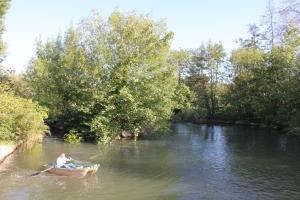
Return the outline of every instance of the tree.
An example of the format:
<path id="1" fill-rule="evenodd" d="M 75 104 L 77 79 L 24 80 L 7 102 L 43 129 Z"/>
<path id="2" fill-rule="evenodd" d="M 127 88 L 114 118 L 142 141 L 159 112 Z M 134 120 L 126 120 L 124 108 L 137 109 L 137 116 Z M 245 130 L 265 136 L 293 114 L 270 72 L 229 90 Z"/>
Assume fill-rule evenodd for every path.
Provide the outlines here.
<path id="1" fill-rule="evenodd" d="M 36 103 L 35 103 L 30 100 L 22 98 L 15 96 L 11 90 L 4 84 L 0 84 L 0 142 L 13 142 L 17 144 L 24 142 L 32 142 L 40 138 L 47 129 L 47 127 L 44 123 L 44 120 L 47 116 L 47 112 L 45 108 L 41 107 Z"/>
<path id="2" fill-rule="evenodd" d="M 47 113 L 45 108 L 41 107 L 36 103 L 35 103 L 30 100 L 19 97 L 14 94 L 11 87 L 12 87 L 10 80 L 10 74 L 8 70 L 4 70 L 0 64 L 0 143 L 1 142 L 13 142 L 17 144 L 24 142 L 29 142 L 34 141 L 42 136 L 43 133 L 47 130 L 47 126 L 45 125 L 43 120 L 47 117 Z M 2 56 L 5 50 L 4 45 L 2 41 L 2 35 L 4 30 L 4 26 L 3 19 L 6 12 L 9 7 L 10 0 L 2 0 L 0 3 L 0 56 Z M 0 57 L 0 63 L 3 59 Z"/>
<path id="3" fill-rule="evenodd" d="M 280 10 L 279 11 L 280 15 L 282 16 L 285 21 L 285 24 L 290 22 L 291 21 L 292 21 L 298 25 L 299 28 L 300 24 L 300 2 L 296 0 L 286 0 L 284 3 L 284 4 Z"/>
<path id="4" fill-rule="evenodd" d="M 0 56 L 3 55 L 5 48 L 5 46 L 2 40 L 2 35 L 3 33 L 5 28 L 4 27 L 4 16 L 10 5 L 10 0 L 1 0 L 0 5 Z M 1 59 L 0 62 L 1 64 Z"/>
<path id="5" fill-rule="evenodd" d="M 262 122 L 269 124 L 277 124 L 286 126 L 298 112 L 298 104 L 296 92 L 298 87 L 296 83 L 296 77 L 299 72 L 298 68 L 299 64 L 299 59 L 297 56 L 299 45 L 299 29 L 292 23 L 286 25 L 284 30 L 281 31 L 282 35 L 275 46 L 272 47 L 271 51 L 266 51 L 256 48 L 240 48 L 232 52 L 231 61 L 234 70 L 233 83 L 230 88 L 230 93 L 228 94 L 230 104 L 239 118 Z"/>
<path id="6" fill-rule="evenodd" d="M 234 119 L 238 119 L 257 120 L 255 114 L 257 107 L 254 105 L 259 105 L 258 101 L 264 97 L 260 95 L 259 88 L 263 94 L 264 90 L 268 90 L 264 87 L 259 86 L 263 85 L 265 70 L 265 59 L 266 55 L 262 50 L 254 48 L 242 48 L 244 47 L 232 51 L 230 60 L 233 70 L 233 82 L 230 86 L 230 89 L 227 95 L 230 112 L 231 112 Z"/>
<path id="7" fill-rule="evenodd" d="M 275 42 L 276 34 L 276 17 L 277 11 L 274 5 L 273 0 L 269 0 L 266 9 L 265 14 L 263 17 L 263 25 L 265 26 L 265 30 L 263 34 L 262 35 L 263 40 L 265 40 L 266 41 L 265 48 L 269 50 L 272 50 L 273 47 Z"/>
<path id="8" fill-rule="evenodd" d="M 242 47 L 247 48 L 261 48 L 261 40 L 262 34 L 260 32 L 260 28 L 255 24 L 249 24 L 248 27 L 248 32 L 250 36 L 250 38 L 244 39 L 238 39 L 238 41 Z"/>
<path id="9" fill-rule="evenodd" d="M 213 43 L 209 40 L 207 44 L 202 44 L 199 48 L 194 51 L 194 58 L 196 70 L 195 67 L 192 71 L 194 78 L 197 73 L 198 77 L 194 80 L 201 80 L 202 83 L 206 83 L 205 79 L 206 76 L 208 85 L 203 87 L 207 87 L 207 92 L 204 92 L 204 98 L 206 102 L 207 113 L 209 119 L 214 119 L 216 113 L 217 107 L 217 86 L 220 81 L 221 69 L 223 61 L 224 63 L 225 53 L 224 46 L 220 43 Z"/>
<path id="10" fill-rule="evenodd" d="M 2 35 L 4 31 L 4 17 L 6 12 L 10 5 L 10 0 L 4 0 L 0 2 L 0 83 L 2 83 L 7 82 L 8 78 L 7 77 L 7 70 L 5 70 L 1 64 L 1 63 L 3 60 L 3 55 L 5 50 L 5 46 L 2 40 Z"/>
<path id="11" fill-rule="evenodd" d="M 178 72 L 179 81 L 181 81 L 186 77 L 188 73 L 188 69 L 191 64 L 191 56 L 192 56 L 190 52 L 186 50 L 181 49 L 179 50 L 173 50 L 171 53 L 169 58 L 173 65 L 177 66 Z"/>
<path id="12" fill-rule="evenodd" d="M 174 33 L 168 32 L 164 23 L 154 21 L 145 16 L 134 13 L 122 14 L 115 10 L 106 22 L 97 14 L 85 19 L 76 27 L 70 28 L 64 36 L 59 36 L 54 40 L 38 44 L 36 56 L 28 70 L 28 75 L 31 86 L 35 92 L 34 97 L 43 105 L 47 106 L 50 111 L 50 118 L 59 120 L 66 131 L 73 129 L 84 135 L 85 139 L 91 138 L 98 141 L 105 142 L 109 141 L 123 132 L 138 135 L 148 129 L 156 130 L 162 127 L 172 115 L 177 103 L 174 97 L 176 88 L 178 84 L 178 76 L 176 66 L 168 62 L 170 50 L 170 42 Z"/>
<path id="13" fill-rule="evenodd" d="M 174 111 L 175 115 L 182 111 L 186 106 L 189 106 L 189 99 L 191 94 L 189 88 L 186 86 L 185 81 L 188 75 L 188 70 L 189 66 L 191 63 L 191 56 L 192 56 L 190 52 L 186 50 L 181 49 L 179 50 L 172 50 L 168 58 L 168 63 L 169 63 L 174 66 L 176 66 L 178 77 L 178 83 L 176 88 L 175 97 L 175 101 L 178 103 Z"/>
<path id="14" fill-rule="evenodd" d="M 280 120 L 286 122 L 292 122 L 296 125 L 295 121 L 299 120 L 299 112 L 300 114 L 299 105 L 299 83 L 300 61 L 299 57 L 300 35 L 300 31 L 296 24 L 292 23 L 287 24 L 283 32 L 281 40 L 281 46 L 277 48 L 276 55 L 273 57 L 277 58 L 275 63 L 279 64 L 281 71 L 278 77 L 280 83 L 277 87 L 281 90 L 278 94 L 282 103 L 279 109 Z"/>

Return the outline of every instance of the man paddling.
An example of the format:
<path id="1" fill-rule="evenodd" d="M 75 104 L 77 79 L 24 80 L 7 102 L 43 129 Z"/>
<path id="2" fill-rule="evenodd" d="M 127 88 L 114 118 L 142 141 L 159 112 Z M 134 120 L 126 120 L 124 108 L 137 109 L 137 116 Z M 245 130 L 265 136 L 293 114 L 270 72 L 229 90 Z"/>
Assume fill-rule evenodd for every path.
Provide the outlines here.
<path id="1" fill-rule="evenodd" d="M 65 153 L 61 153 L 57 158 L 56 163 L 56 167 L 59 168 L 77 168 L 77 166 L 75 164 L 71 163 L 66 163 L 73 160 L 72 158 L 67 158 L 65 155 Z"/>

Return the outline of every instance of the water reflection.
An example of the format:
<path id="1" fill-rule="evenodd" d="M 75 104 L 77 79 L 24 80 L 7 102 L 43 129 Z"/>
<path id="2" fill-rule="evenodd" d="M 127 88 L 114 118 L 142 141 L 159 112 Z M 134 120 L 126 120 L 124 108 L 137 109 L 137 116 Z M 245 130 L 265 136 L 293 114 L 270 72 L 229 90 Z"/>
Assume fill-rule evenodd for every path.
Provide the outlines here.
<path id="1" fill-rule="evenodd" d="M 244 127 L 228 127 L 185 124 L 173 124 L 172 133 L 152 140 L 130 141 L 120 141 L 107 145 L 80 144 L 76 145 L 64 144 L 60 140 L 51 138 L 45 139 L 43 143 L 37 144 L 30 150 L 21 151 L 13 156 L 6 166 L 4 170 L 0 171 L 0 199 L 147 199 L 274 199 L 300 199 L 300 142 L 298 138 L 275 134 L 267 130 Z M 53 161 L 62 150 L 76 159 L 102 164 L 96 176 L 90 176 L 81 179 L 75 178 L 54 176 L 46 173 L 33 177 L 27 176 L 40 168 L 44 164 Z"/>

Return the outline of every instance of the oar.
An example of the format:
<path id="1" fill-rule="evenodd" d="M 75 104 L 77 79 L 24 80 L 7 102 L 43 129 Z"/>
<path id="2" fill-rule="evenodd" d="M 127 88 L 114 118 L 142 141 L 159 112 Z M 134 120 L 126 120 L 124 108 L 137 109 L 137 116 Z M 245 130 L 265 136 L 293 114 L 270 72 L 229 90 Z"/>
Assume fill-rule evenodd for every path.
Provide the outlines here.
<path id="1" fill-rule="evenodd" d="M 55 167 L 53 166 L 50 167 L 44 170 L 31 174 L 30 176 L 34 176 L 39 175 L 39 174 L 47 171 Z"/>
<path id="2" fill-rule="evenodd" d="M 82 161 L 80 161 L 75 159 L 71 157 L 69 157 L 71 160 L 72 162 L 72 160 L 76 162 L 84 164 L 89 163 L 85 161 L 86 162 Z"/>
<path id="3" fill-rule="evenodd" d="M 72 160 L 75 161 L 75 165 L 76 163 L 79 167 L 82 166 L 80 167 L 85 167 L 93 165 L 94 164 L 88 161 L 80 161 L 75 159 L 71 157 L 68 157 Z"/>
<path id="4" fill-rule="evenodd" d="M 93 160 L 93 159 L 98 157 L 99 156 L 103 154 L 101 152 L 100 154 L 96 154 L 92 156 L 89 157 L 88 160 Z"/>

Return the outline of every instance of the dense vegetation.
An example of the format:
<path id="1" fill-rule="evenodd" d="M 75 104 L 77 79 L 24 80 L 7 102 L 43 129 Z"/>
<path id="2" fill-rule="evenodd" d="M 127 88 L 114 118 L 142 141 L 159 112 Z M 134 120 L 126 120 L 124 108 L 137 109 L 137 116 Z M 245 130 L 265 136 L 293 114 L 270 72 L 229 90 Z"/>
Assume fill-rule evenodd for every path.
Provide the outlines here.
<path id="1" fill-rule="evenodd" d="M 12 142 L 16 143 L 25 142 L 31 142 L 39 139 L 47 128 L 44 124 L 44 119 L 47 117 L 46 110 L 42 108 L 36 103 L 35 103 L 30 100 L 19 97 L 13 94 L 13 92 L 4 84 L 0 84 L 0 142 Z"/>
<path id="2" fill-rule="evenodd" d="M 78 26 L 69 28 L 64 35 L 45 43 L 39 42 L 37 48 L 36 56 L 28 69 L 28 79 L 33 92 L 33 98 L 49 108 L 50 124 L 56 127 L 60 127 L 64 132 L 71 134 L 68 138 L 74 138 L 72 134 L 79 134 L 86 140 L 91 140 L 103 142 L 107 142 L 121 134 L 136 136 L 147 130 L 159 130 L 164 127 L 172 115 L 172 111 L 177 105 L 178 74 L 175 65 L 168 61 L 168 56 L 170 49 L 170 44 L 173 34 L 167 31 L 163 23 L 153 21 L 147 17 L 133 13 L 125 14 L 115 11 L 106 22 L 97 13 L 81 22 Z"/>
<path id="3" fill-rule="evenodd" d="M 37 139 L 47 130 L 47 126 L 44 125 L 44 121 L 47 117 L 47 113 L 45 109 L 41 107 L 36 103 L 31 100 L 20 97 L 15 94 L 13 90 L 14 86 L 11 74 L 0 65 L 0 142 L 3 143 L 11 142 L 16 143 L 33 141 Z M 4 0 L 0 2 L 0 56 L 3 56 L 4 54 L 5 47 L 1 39 L 2 34 L 4 29 L 3 19 L 5 12 L 9 6 L 10 0 Z"/>
<path id="4" fill-rule="evenodd" d="M 0 5 L 0 55 L 3 55 L 5 48 L 5 46 L 2 40 L 2 35 L 4 31 L 5 27 L 4 26 L 4 16 L 6 13 L 7 9 L 8 9 L 10 4 L 10 0 L 1 0 Z"/>
<path id="5" fill-rule="evenodd" d="M 21 75 L 9 73 L 0 68 L 0 95 L 1 101 L 0 114 L 0 140 L 17 140 L 31 138 L 35 133 L 39 134 L 46 129 L 42 121 L 47 115 L 40 105 L 48 109 L 47 123 L 57 132 L 64 133 L 66 142 L 78 142 L 84 140 L 106 143 L 122 135 L 135 137 L 143 133 L 159 131 L 165 128 L 172 117 L 176 120 L 210 122 L 208 123 L 244 121 L 285 128 L 290 132 L 299 133 L 300 113 L 300 48 L 300 32 L 299 4 L 291 0 L 282 8 L 276 10 L 270 2 L 261 26 L 249 25 L 249 38 L 238 39 L 239 47 L 227 55 L 222 43 L 208 42 L 201 44 L 199 48 L 175 51 L 169 48 L 173 35 L 163 22 L 157 22 L 144 15 L 139 15 L 133 12 L 125 14 L 115 11 L 106 21 L 95 12 L 91 17 L 82 20 L 77 26 L 70 27 L 65 33 L 45 42 L 37 42 L 36 54 L 29 66 L 26 74 Z M 0 1 L 0 19 L 4 16 L 5 11 L 8 7 L 10 1 Z M 3 21 L 0 20 L 0 37 L 3 30 Z M 0 51 L 4 50 L 4 44 L 0 43 Z"/>
<path id="6" fill-rule="evenodd" d="M 239 40 L 240 47 L 232 51 L 228 59 L 225 57 L 224 50 L 221 44 L 209 42 L 196 49 L 187 51 L 182 50 L 176 53 L 182 54 L 181 65 L 182 81 L 187 85 L 194 94 L 190 104 L 176 116 L 176 120 L 181 120 L 209 122 L 224 122 L 241 120 L 259 123 L 269 126 L 288 127 L 291 132 L 299 133 L 300 113 L 300 53 L 299 10 L 300 5 L 291 0 L 289 5 L 276 11 L 272 4 L 268 5 L 266 14 L 261 26 L 253 25 L 249 25 L 249 38 Z"/>

